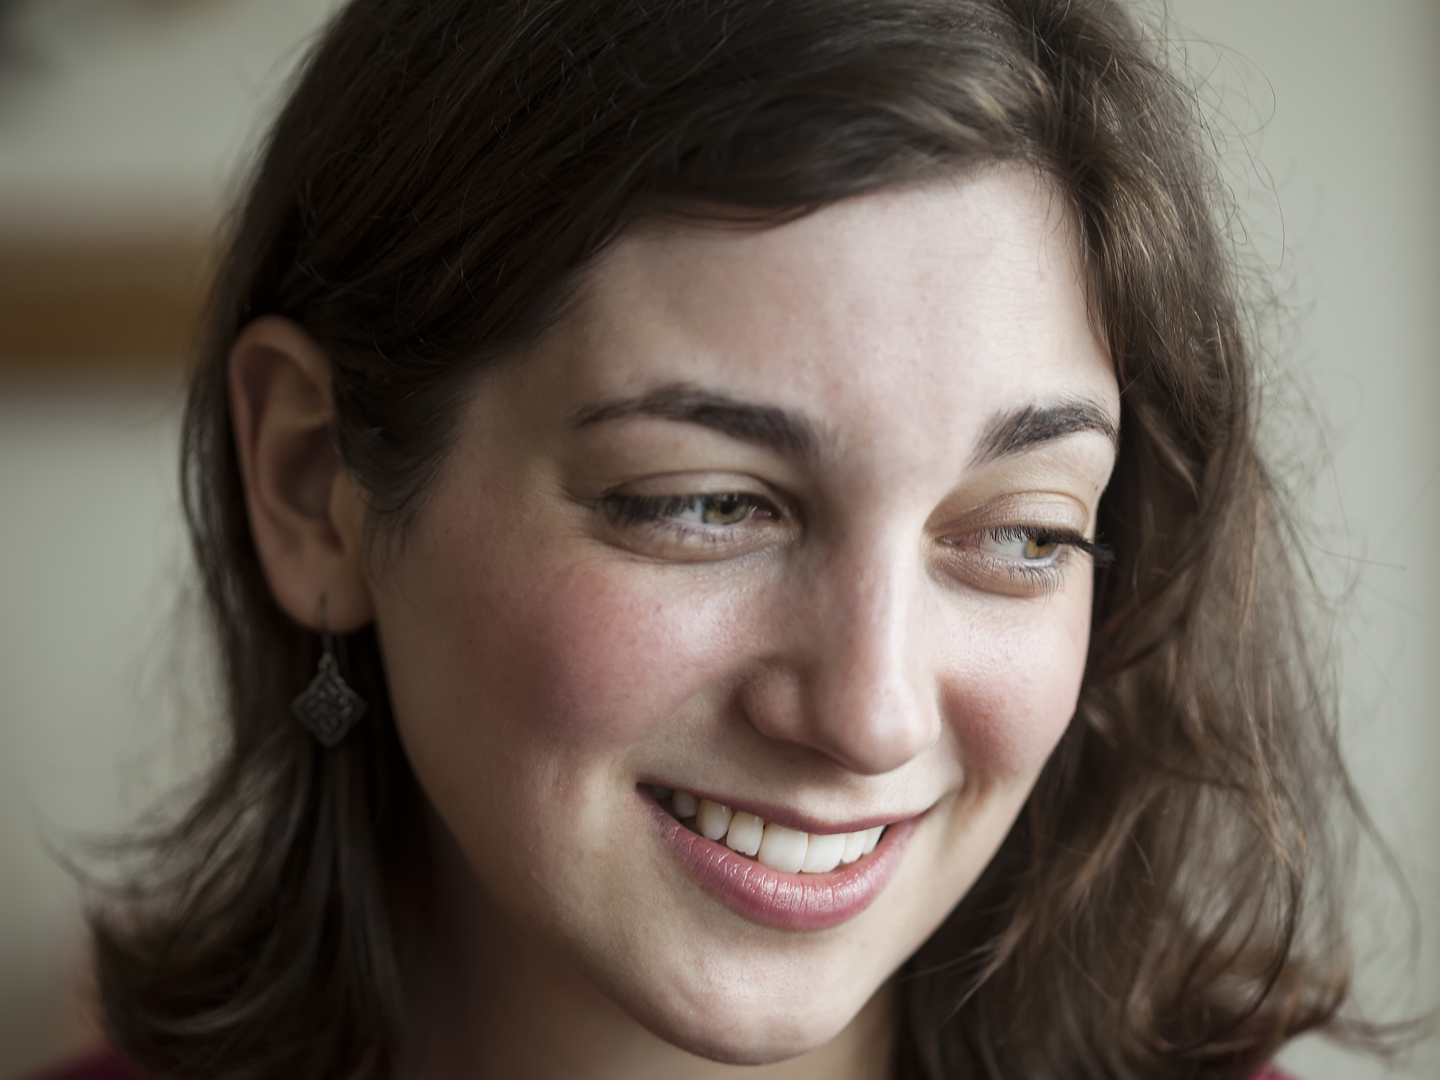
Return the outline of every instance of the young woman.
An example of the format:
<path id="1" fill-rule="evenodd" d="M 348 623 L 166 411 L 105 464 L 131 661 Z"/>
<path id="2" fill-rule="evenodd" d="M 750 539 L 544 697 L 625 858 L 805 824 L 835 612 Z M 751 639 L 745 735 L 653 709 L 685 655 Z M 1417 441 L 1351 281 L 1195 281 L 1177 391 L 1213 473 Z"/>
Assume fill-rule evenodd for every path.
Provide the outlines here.
<path id="1" fill-rule="evenodd" d="M 98 973 L 111 1040 L 148 1075 L 183 1077 L 720 1077 L 1067 1078 L 1253 1078 L 1291 1035 L 1328 1023 L 1343 1000 L 1348 969 L 1330 882 L 1334 801 L 1345 789 L 1294 591 L 1283 513 L 1256 452 L 1243 324 L 1188 104 L 1119 5 L 1094 0 L 355 0 L 325 33 L 270 138 L 236 225 L 193 385 L 184 452 L 187 505 L 225 667 L 230 738 L 205 791 L 128 889 L 95 912 Z"/>

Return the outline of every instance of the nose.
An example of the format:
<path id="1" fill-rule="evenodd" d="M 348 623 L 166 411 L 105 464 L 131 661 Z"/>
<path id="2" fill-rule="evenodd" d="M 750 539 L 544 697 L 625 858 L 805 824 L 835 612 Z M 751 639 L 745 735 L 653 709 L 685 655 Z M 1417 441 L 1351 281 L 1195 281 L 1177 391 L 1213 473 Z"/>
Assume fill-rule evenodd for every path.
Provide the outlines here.
<path id="1" fill-rule="evenodd" d="M 858 775 L 880 775 L 902 766 L 938 740 L 941 724 L 939 687 L 925 633 L 925 576 L 917 558 L 876 550 L 830 559 L 804 582 L 785 590 L 787 610 L 776 623 L 787 628 L 782 660 L 767 665 L 743 686 L 743 705 L 752 725 L 768 737 L 809 747 Z"/>

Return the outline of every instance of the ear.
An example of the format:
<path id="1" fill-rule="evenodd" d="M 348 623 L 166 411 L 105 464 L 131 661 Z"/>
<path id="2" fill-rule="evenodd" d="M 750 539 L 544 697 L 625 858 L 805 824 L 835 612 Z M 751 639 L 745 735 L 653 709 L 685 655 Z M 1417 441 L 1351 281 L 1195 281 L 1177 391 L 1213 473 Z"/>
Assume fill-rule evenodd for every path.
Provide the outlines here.
<path id="1" fill-rule="evenodd" d="M 298 624 L 348 634 L 373 620 L 373 607 L 363 557 L 365 503 L 362 489 L 336 454 L 329 434 L 334 416 L 329 361 L 319 343 L 292 321 L 270 315 L 249 324 L 238 337 L 229 356 L 229 389 L 232 423 L 242 471 L 249 522 L 267 582 L 277 602 Z"/>

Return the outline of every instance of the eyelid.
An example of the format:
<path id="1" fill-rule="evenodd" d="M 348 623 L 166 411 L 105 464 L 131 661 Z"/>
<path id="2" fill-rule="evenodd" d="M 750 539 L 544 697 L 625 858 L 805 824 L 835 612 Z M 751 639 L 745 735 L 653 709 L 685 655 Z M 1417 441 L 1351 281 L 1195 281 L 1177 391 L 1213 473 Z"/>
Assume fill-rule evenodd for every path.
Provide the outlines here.
<path id="1" fill-rule="evenodd" d="M 999 496 L 945 517 L 930 529 L 936 537 L 971 535 L 999 528 L 1021 526 L 1086 536 L 1091 528 L 1090 508 L 1075 496 L 1061 492 L 1044 491 Z"/>
<path id="2" fill-rule="evenodd" d="M 783 499 L 774 486 L 747 472 L 717 470 L 687 469 L 660 473 L 648 471 L 627 477 L 623 475 L 610 480 L 599 493 L 598 498 L 605 498 L 617 495 L 633 495 L 641 497 L 670 497 L 715 495 L 733 493 L 751 494 L 772 499 Z"/>

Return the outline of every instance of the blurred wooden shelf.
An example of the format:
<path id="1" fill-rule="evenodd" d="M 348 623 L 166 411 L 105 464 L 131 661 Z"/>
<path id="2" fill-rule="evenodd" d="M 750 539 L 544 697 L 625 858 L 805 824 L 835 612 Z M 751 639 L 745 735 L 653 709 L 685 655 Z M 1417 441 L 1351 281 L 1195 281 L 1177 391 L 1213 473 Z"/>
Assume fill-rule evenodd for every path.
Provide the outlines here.
<path id="1" fill-rule="evenodd" d="M 213 265 L 213 245 L 191 238 L 64 240 L 29 239 L 0 241 L 0 372 L 40 376 L 92 372 L 178 373 L 194 354 L 197 332 Z"/>

